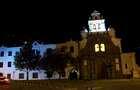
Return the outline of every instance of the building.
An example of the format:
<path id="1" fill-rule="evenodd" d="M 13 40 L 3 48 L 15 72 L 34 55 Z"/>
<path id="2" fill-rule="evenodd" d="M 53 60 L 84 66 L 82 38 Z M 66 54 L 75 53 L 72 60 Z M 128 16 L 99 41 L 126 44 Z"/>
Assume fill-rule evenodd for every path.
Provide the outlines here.
<path id="1" fill-rule="evenodd" d="M 116 37 L 116 33 L 114 28 L 113 27 L 109 27 L 107 30 L 105 27 L 104 19 L 103 19 L 98 11 L 94 11 L 91 15 L 89 22 L 88 20 L 89 30 L 85 29 L 86 30 L 81 31 L 81 36 L 82 40 L 78 41 L 73 41 L 71 40 L 64 43 L 58 44 L 57 43 L 57 48 L 63 48 L 63 51 L 68 52 L 68 51 L 72 53 L 75 56 L 73 57 L 77 57 L 79 61 L 79 66 L 77 71 L 79 74 L 79 78 L 82 79 L 106 79 L 125 78 L 131 78 L 129 77 L 134 76 L 136 75 L 132 75 L 133 70 L 135 70 L 136 64 L 135 56 L 135 52 L 123 53 L 122 51 L 121 42 L 121 38 Z M 67 79 L 69 74 L 73 69 L 72 66 L 69 65 L 68 69 L 67 67 L 66 70 Z M 65 51 L 64 49 L 65 46 Z M 70 49 L 73 48 L 72 50 Z"/>
<path id="2" fill-rule="evenodd" d="M 35 51 L 39 51 L 39 52 L 42 57 L 44 53 L 48 48 L 60 50 L 60 52 L 64 53 L 68 53 L 77 60 L 76 66 L 72 65 L 68 63 L 66 68 L 65 69 L 65 77 L 63 78 L 67 79 L 70 77 L 70 73 L 75 72 L 76 72 L 79 79 L 107 79 L 128 78 L 132 77 L 136 78 L 140 78 L 140 68 L 137 66 L 135 58 L 135 52 L 133 52 L 123 53 L 121 45 L 121 38 L 116 37 L 115 29 L 113 27 L 109 27 L 107 30 L 105 27 L 105 21 L 101 16 L 101 15 L 98 11 L 94 11 L 91 15 L 91 16 L 88 22 L 89 28 L 82 31 L 81 32 L 81 38 L 83 38 L 79 41 L 73 41 L 72 39 L 63 43 L 51 44 L 47 44 L 39 42 L 36 41 L 32 43 L 33 49 Z M 3 75 L 15 80 L 25 80 L 26 78 L 26 73 L 25 71 L 17 70 L 14 65 L 13 63 L 15 54 L 21 50 L 19 49 L 23 47 L 21 46 L 19 47 L 0 47 L 0 71 Z M 35 70 L 29 72 L 29 80 L 46 79 L 46 75 L 43 70 Z M 59 78 L 59 76 L 57 72 L 53 72 L 55 73 L 51 79 L 55 79 Z"/>
<path id="3" fill-rule="evenodd" d="M 18 47 L 6 47 L 2 46 L 4 47 L 0 47 L 0 73 L 4 75 L 2 76 L 7 76 L 7 77 L 12 79 L 15 80 L 26 80 L 26 71 L 22 70 L 19 70 L 15 68 L 14 63 L 14 57 L 16 53 L 20 51 L 20 48 L 22 48 L 22 46 Z M 35 40 L 32 44 L 32 49 L 35 51 L 39 51 L 40 55 L 43 56 L 44 52 L 46 52 L 48 48 L 55 49 L 56 47 L 56 45 L 54 44 L 46 44 L 40 43 L 36 41 Z M 47 79 L 46 76 L 46 75 L 43 70 L 32 70 L 34 71 L 30 71 L 29 74 L 29 80 L 43 79 Z"/>
<path id="4" fill-rule="evenodd" d="M 17 52 L 19 52 L 21 47 L 6 47 L 2 46 L 1 48 L 0 46 L 0 73 L 3 75 L 8 77 L 9 78 L 14 79 L 14 78 L 15 74 L 14 76 L 15 72 L 14 61 L 14 57 Z"/>
<path id="5" fill-rule="evenodd" d="M 122 67 L 122 72 L 124 76 L 124 78 L 129 78 L 132 77 L 130 76 L 134 74 L 133 73 L 137 68 L 137 67 L 135 59 L 135 53 L 133 52 L 130 52 L 126 53 L 122 53 L 121 56 L 122 61 L 121 59 Z M 135 79 L 135 74 L 134 77 Z"/>

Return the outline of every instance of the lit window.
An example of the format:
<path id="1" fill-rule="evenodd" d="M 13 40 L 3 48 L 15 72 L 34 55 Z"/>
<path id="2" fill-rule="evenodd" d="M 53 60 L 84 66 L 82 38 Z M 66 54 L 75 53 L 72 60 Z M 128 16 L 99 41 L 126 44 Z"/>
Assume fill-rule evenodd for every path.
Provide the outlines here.
<path id="1" fill-rule="evenodd" d="M 115 60 L 115 63 L 119 63 L 119 59 L 117 57 Z"/>
<path id="2" fill-rule="evenodd" d="M 84 60 L 84 66 L 87 66 L 87 60 Z"/>
<path id="3" fill-rule="evenodd" d="M 119 64 L 116 64 L 116 71 L 119 71 L 120 69 L 120 68 Z"/>
<path id="4" fill-rule="evenodd" d="M 105 44 L 100 44 L 100 50 L 103 52 L 105 52 Z"/>
<path id="5" fill-rule="evenodd" d="M 99 44 L 95 44 L 95 52 L 99 52 Z"/>

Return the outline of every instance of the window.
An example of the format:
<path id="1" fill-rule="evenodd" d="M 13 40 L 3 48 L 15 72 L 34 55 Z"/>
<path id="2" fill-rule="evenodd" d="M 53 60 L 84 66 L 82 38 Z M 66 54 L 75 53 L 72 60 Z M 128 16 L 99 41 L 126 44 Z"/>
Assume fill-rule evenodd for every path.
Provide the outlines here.
<path id="1" fill-rule="evenodd" d="M 84 66 L 87 66 L 87 60 L 84 60 Z"/>
<path id="2" fill-rule="evenodd" d="M 66 46 L 62 46 L 61 48 L 61 52 L 66 52 L 64 51 L 68 48 Z"/>
<path id="3" fill-rule="evenodd" d="M 32 50 L 33 54 L 35 54 L 35 49 Z"/>
<path id="4" fill-rule="evenodd" d="M 118 64 L 116 64 L 116 71 L 119 71 L 120 69 L 120 65 Z"/>
<path id="5" fill-rule="evenodd" d="M 9 51 L 8 54 L 8 56 L 12 56 L 12 51 Z"/>
<path id="6" fill-rule="evenodd" d="M 52 55 L 53 51 L 53 49 L 51 48 L 47 48 L 46 51 L 47 51 L 46 54 L 48 55 Z"/>
<path id="7" fill-rule="evenodd" d="M 117 57 L 115 60 L 116 67 L 116 71 L 119 71 L 120 70 L 119 59 Z"/>
<path id="8" fill-rule="evenodd" d="M 115 63 L 119 63 L 119 59 L 117 57 L 115 60 Z"/>
<path id="9" fill-rule="evenodd" d="M 100 44 L 100 50 L 103 52 L 105 52 L 105 44 Z"/>
<path id="10" fill-rule="evenodd" d="M 126 70 L 128 67 L 128 65 L 126 63 L 125 66 Z"/>
<path id="11" fill-rule="evenodd" d="M 8 67 L 11 67 L 11 62 L 8 62 Z"/>
<path id="12" fill-rule="evenodd" d="M 36 50 L 36 54 L 40 55 L 40 51 L 38 50 Z"/>
<path id="13" fill-rule="evenodd" d="M 17 55 L 21 52 L 16 51 L 15 54 Z"/>
<path id="14" fill-rule="evenodd" d="M 99 44 L 95 44 L 95 52 L 99 52 Z"/>
<path id="15" fill-rule="evenodd" d="M 0 68 L 4 67 L 3 66 L 3 62 L 0 62 Z"/>
<path id="16" fill-rule="evenodd" d="M 74 52 L 74 47 L 72 45 L 70 48 L 70 52 Z"/>
<path id="17" fill-rule="evenodd" d="M 2 57 L 4 56 L 4 52 L 3 50 L 0 54 L 1 58 Z"/>
<path id="18" fill-rule="evenodd" d="M 38 73 L 36 72 L 35 74 L 34 72 L 32 78 L 38 78 Z"/>
<path id="19" fill-rule="evenodd" d="M 11 74 L 7 74 L 7 78 L 10 79 L 11 79 Z"/>
<path id="20" fill-rule="evenodd" d="M 24 79 L 24 73 L 19 73 L 19 79 Z"/>

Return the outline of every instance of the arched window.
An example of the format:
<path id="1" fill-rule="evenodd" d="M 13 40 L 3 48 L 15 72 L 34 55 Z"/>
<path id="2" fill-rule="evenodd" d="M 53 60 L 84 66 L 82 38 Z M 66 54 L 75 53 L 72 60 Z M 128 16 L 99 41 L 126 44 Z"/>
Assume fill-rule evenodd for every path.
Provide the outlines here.
<path id="1" fill-rule="evenodd" d="M 99 52 L 99 44 L 95 44 L 95 52 Z"/>
<path id="2" fill-rule="evenodd" d="M 100 50 L 103 52 L 105 52 L 105 44 L 100 44 Z"/>

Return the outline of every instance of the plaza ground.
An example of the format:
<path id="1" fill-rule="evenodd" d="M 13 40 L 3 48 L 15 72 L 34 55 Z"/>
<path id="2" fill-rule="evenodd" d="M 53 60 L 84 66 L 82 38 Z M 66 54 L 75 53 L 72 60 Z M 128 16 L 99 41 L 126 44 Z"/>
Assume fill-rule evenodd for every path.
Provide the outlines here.
<path id="1" fill-rule="evenodd" d="M 46 80 L 40 81 L 36 80 L 32 81 L 12 81 L 11 85 L 9 90 L 140 90 L 140 79 L 119 79 L 115 80 Z"/>

